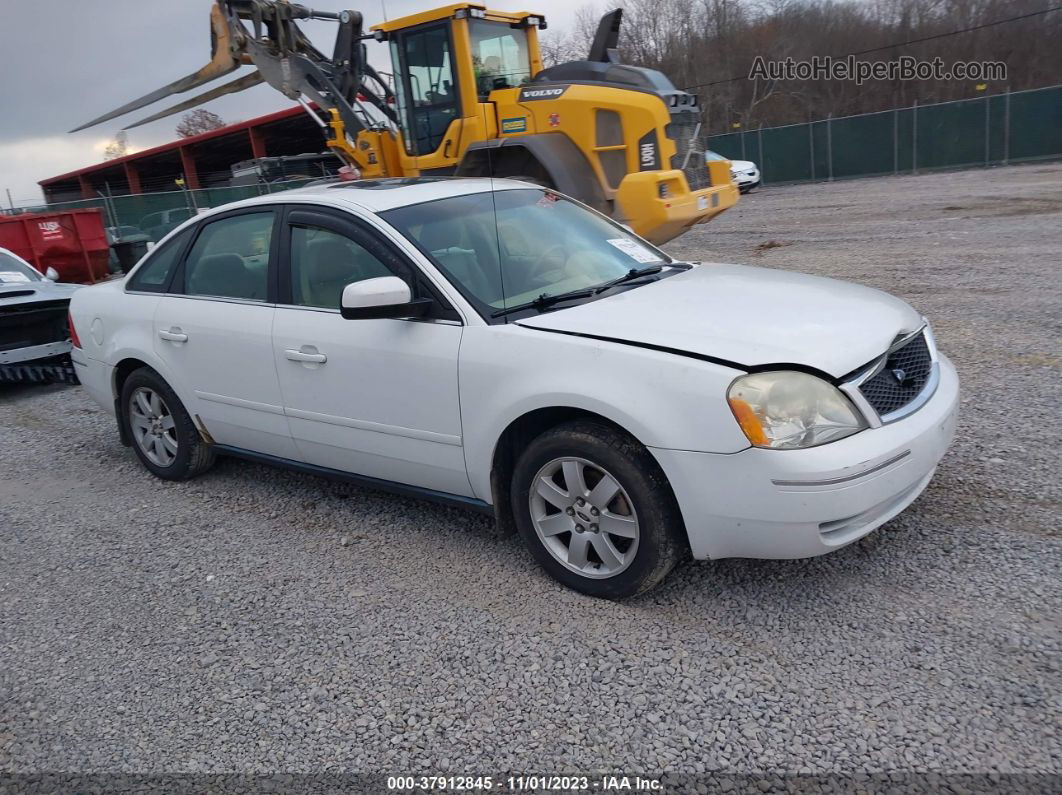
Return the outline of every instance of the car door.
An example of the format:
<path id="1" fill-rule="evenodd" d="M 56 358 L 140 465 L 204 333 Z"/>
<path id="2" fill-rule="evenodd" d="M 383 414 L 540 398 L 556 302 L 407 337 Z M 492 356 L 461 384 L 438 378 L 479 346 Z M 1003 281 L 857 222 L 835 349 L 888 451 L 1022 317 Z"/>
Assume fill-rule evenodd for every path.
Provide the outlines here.
<path id="1" fill-rule="evenodd" d="M 452 494 L 472 495 L 464 464 L 458 396 L 458 353 L 463 329 L 459 317 L 411 262 L 369 224 L 341 211 L 293 205 L 287 214 L 281 248 L 279 285 L 280 295 L 273 331 L 275 359 L 286 413 L 294 440 L 306 463 Z M 355 281 L 395 274 L 409 283 L 416 297 L 433 297 L 433 310 L 426 318 L 345 320 L 338 311 L 343 287 Z"/>
<path id="2" fill-rule="evenodd" d="M 272 352 L 271 334 L 275 308 L 275 261 L 280 212 L 278 207 L 255 207 L 212 217 L 199 226 L 194 239 L 154 315 L 155 349 L 179 393 L 193 404 L 188 407 L 216 443 L 298 461 L 298 456 L 284 415 Z"/>

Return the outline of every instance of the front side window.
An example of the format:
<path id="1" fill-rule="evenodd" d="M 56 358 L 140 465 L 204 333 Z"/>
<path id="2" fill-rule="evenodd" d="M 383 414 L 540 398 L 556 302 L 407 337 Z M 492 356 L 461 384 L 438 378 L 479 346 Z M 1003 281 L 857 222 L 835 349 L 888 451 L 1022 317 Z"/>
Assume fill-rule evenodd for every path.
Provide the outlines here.
<path id="1" fill-rule="evenodd" d="M 451 122 L 458 117 L 459 101 L 452 63 L 448 24 L 442 24 L 403 34 L 392 41 L 392 54 L 402 66 L 405 77 L 397 81 L 400 85 L 398 92 L 399 111 L 406 128 L 405 140 L 407 153 L 411 155 L 426 155 L 438 149 Z"/>
<path id="2" fill-rule="evenodd" d="M 5 252 L 0 252 L 0 285 L 15 283 L 37 282 L 42 279 L 38 272 L 18 258 Z"/>
<path id="3" fill-rule="evenodd" d="M 292 303 L 299 306 L 339 309 L 342 292 L 346 285 L 367 279 L 395 274 L 374 255 L 350 238 L 327 229 L 309 226 L 293 226 L 291 230 L 291 242 L 290 263 Z"/>
<path id="4" fill-rule="evenodd" d="M 161 292 L 166 289 L 175 266 L 193 231 L 190 227 L 182 231 L 151 252 L 146 259 L 129 278 L 126 286 L 128 290 L 147 292 Z"/>
<path id="5" fill-rule="evenodd" d="M 531 69 L 527 33 L 526 29 L 510 27 L 508 23 L 497 22 L 472 18 L 469 22 L 472 47 L 472 58 L 479 98 L 484 101 L 492 90 L 517 87 L 529 81 Z"/>
<path id="6" fill-rule="evenodd" d="M 269 253 L 274 221 L 274 211 L 266 211 L 239 215 L 206 223 L 188 254 L 185 265 L 185 294 L 262 301 L 267 299 Z"/>
<path id="7" fill-rule="evenodd" d="M 453 197 L 383 212 L 381 216 L 414 242 L 484 316 L 546 296 L 594 287 L 650 265 L 671 262 L 665 254 L 608 219 L 556 193 L 542 189 L 515 189 Z"/>

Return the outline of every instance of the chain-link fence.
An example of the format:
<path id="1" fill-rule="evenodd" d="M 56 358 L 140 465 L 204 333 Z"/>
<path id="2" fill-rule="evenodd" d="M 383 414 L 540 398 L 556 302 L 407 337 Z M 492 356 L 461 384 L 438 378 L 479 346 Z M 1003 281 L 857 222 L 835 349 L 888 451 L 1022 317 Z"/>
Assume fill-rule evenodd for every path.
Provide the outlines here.
<path id="1" fill-rule="evenodd" d="M 317 178 L 234 187 L 218 187 L 194 190 L 183 190 L 112 196 L 100 193 L 96 198 L 66 202 L 56 202 L 19 208 L 17 212 L 49 212 L 96 207 L 102 211 L 106 226 L 120 228 L 113 236 L 124 237 L 141 232 L 156 242 L 181 223 L 201 211 L 239 200 L 300 187 L 313 182 Z"/>
<path id="2" fill-rule="evenodd" d="M 1047 88 L 985 96 L 967 100 L 894 109 L 882 112 L 710 136 L 707 147 L 730 159 L 752 160 L 758 164 L 764 182 L 780 183 L 916 172 L 927 170 L 995 165 L 1062 157 L 1062 85 Z"/>

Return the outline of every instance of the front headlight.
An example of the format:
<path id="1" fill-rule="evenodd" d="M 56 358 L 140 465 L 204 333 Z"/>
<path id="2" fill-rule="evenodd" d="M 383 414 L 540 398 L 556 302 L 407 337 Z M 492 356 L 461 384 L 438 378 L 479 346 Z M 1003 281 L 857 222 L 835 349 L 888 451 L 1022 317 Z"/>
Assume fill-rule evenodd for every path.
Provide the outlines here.
<path id="1" fill-rule="evenodd" d="M 799 371 L 776 371 L 750 374 L 736 379 L 729 388 L 728 402 L 742 430 L 754 446 L 775 449 L 798 449 L 816 446 L 846 437 L 866 428 L 865 422 L 842 392 L 824 380 Z"/>

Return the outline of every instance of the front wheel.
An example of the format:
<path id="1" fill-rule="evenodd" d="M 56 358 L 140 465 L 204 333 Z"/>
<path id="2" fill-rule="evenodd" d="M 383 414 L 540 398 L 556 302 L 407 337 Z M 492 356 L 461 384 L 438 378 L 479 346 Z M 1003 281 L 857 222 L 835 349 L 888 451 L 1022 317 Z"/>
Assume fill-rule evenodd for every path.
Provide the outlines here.
<path id="1" fill-rule="evenodd" d="M 672 493 L 657 463 L 643 446 L 613 427 L 593 421 L 575 421 L 547 431 L 532 442 L 520 456 L 513 475 L 512 504 L 516 524 L 535 558 L 551 576 L 569 587 L 592 596 L 619 599 L 642 593 L 657 585 L 679 561 L 684 549 L 682 522 Z"/>

